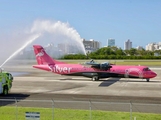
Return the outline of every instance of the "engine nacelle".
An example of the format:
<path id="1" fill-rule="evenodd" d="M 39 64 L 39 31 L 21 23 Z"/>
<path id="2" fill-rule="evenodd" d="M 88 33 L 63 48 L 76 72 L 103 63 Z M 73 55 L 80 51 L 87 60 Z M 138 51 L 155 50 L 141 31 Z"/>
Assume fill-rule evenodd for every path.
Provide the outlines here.
<path id="1" fill-rule="evenodd" d="M 107 62 L 105 63 L 100 64 L 100 69 L 103 70 L 109 70 L 112 66 L 108 63 Z"/>
<path id="2" fill-rule="evenodd" d="M 109 63 L 105 62 L 107 63 L 98 64 L 91 67 L 96 68 L 102 70 L 110 70 L 111 66 L 112 67 Z"/>

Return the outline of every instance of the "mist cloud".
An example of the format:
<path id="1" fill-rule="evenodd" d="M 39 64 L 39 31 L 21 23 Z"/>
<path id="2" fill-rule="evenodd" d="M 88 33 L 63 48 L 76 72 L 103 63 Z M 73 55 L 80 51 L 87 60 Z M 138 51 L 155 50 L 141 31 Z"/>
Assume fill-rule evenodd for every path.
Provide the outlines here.
<path id="1" fill-rule="evenodd" d="M 55 46 L 54 50 L 58 44 L 63 44 L 70 45 L 67 47 L 71 47 L 73 51 L 68 51 L 70 52 L 77 53 L 81 53 L 85 54 L 85 50 L 83 45 L 82 40 L 78 32 L 72 27 L 71 27 L 69 23 L 64 23 L 60 21 L 41 20 L 35 20 L 31 26 L 32 27 L 21 27 L 22 29 L 15 30 L 13 29 L 9 31 L 11 32 L 0 34 L 0 40 L 1 44 L 0 51 L 0 64 L 1 64 L 7 59 L 15 52 L 23 46 L 29 41 L 30 41 L 30 42 L 30 44 L 28 44 L 24 47 L 28 47 L 32 48 L 32 45 L 35 44 L 39 44 L 43 46 L 47 45 L 47 44 L 51 43 Z M 31 38 L 33 36 L 38 34 L 41 34 L 41 36 L 31 41 L 30 40 Z"/>

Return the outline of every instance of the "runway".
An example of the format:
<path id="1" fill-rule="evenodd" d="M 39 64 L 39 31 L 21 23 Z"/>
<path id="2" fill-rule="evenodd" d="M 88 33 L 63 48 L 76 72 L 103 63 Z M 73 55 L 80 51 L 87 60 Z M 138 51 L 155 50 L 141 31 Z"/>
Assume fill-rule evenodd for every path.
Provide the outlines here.
<path id="1" fill-rule="evenodd" d="M 102 102 L 119 102 L 124 103 L 154 104 L 161 104 L 161 86 L 160 73 L 161 75 L 160 69 L 151 68 L 159 75 L 155 78 L 150 80 L 150 82 L 146 82 L 146 80 L 139 79 L 135 79 L 123 78 L 122 79 L 116 78 L 112 78 L 102 79 L 99 81 L 93 81 L 89 78 L 74 76 L 64 76 L 58 75 L 48 72 L 32 68 L 30 65 L 22 65 L 22 66 L 12 67 L 6 67 L 5 69 L 12 72 L 17 72 L 22 73 L 18 76 L 14 76 L 13 86 L 11 90 L 9 95 L 6 97 L 0 97 L 4 99 L 13 98 L 28 100 L 46 100 L 69 101 L 88 101 L 97 102 L 100 104 L 102 104 Z M 99 105 L 103 108 L 99 108 L 104 110 L 103 105 Z M 159 113 L 161 113 L 160 108 L 158 108 Z M 122 108 L 123 112 L 127 110 L 123 110 L 123 106 Z M 129 106 L 128 104 L 126 105 Z M 60 104 L 59 107 L 61 106 Z M 77 105 L 80 106 L 82 105 Z M 147 109 L 146 107 L 145 110 Z"/>
<path id="2" fill-rule="evenodd" d="M 115 78 L 101 79 L 103 80 L 93 82 L 92 80 L 88 78 L 78 77 L 58 76 L 53 75 L 53 77 L 15 77 L 15 79 L 13 83 L 12 93 L 19 93 L 20 91 L 23 93 L 31 93 L 29 94 L 35 93 L 58 94 L 62 94 L 91 95 L 113 96 L 121 96 L 140 97 L 153 97 L 160 98 L 161 94 L 160 89 L 161 91 L 161 81 L 159 80 L 154 79 L 149 82 L 144 81 L 146 80 L 132 79 L 121 79 Z"/>

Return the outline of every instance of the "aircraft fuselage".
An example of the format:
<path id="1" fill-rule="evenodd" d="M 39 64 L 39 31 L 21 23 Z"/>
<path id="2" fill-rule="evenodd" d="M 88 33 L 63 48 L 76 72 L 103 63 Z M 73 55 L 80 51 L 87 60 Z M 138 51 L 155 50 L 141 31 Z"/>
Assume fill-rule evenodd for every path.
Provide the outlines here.
<path id="1" fill-rule="evenodd" d="M 127 78 L 125 77 L 134 78 L 140 78 L 147 79 L 152 78 L 156 76 L 156 73 L 150 70 L 150 69 L 146 71 L 145 69 L 148 67 L 144 66 L 124 66 L 112 65 L 112 68 L 108 70 L 102 70 L 89 67 L 78 64 L 57 64 L 55 65 L 34 65 L 33 67 L 41 69 L 48 71 L 50 71 L 57 74 L 66 75 L 73 75 L 89 77 L 98 76 L 100 78 L 114 77 L 118 77 Z"/>

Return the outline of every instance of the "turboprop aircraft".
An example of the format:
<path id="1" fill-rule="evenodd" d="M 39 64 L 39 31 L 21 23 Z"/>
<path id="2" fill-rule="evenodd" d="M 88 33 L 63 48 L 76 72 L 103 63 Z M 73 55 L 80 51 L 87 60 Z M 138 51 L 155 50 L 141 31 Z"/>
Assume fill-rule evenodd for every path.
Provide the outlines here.
<path id="1" fill-rule="evenodd" d="M 92 59 L 90 62 L 86 62 L 86 64 L 85 65 L 79 64 L 70 64 L 56 60 L 52 58 L 47 54 L 42 46 L 38 45 L 33 45 L 36 58 L 37 62 L 37 65 L 33 65 L 34 68 L 37 68 L 43 70 L 52 72 L 57 74 L 64 75 L 82 76 L 92 78 L 93 81 L 96 81 L 100 79 L 101 78 L 117 77 L 122 78 L 135 78 L 146 79 L 147 82 L 149 82 L 150 78 L 153 78 L 157 76 L 157 74 L 151 70 L 146 66 L 137 66 L 121 65 L 117 65 L 111 64 L 107 62 L 99 64 L 100 63 L 95 63 Z"/>

